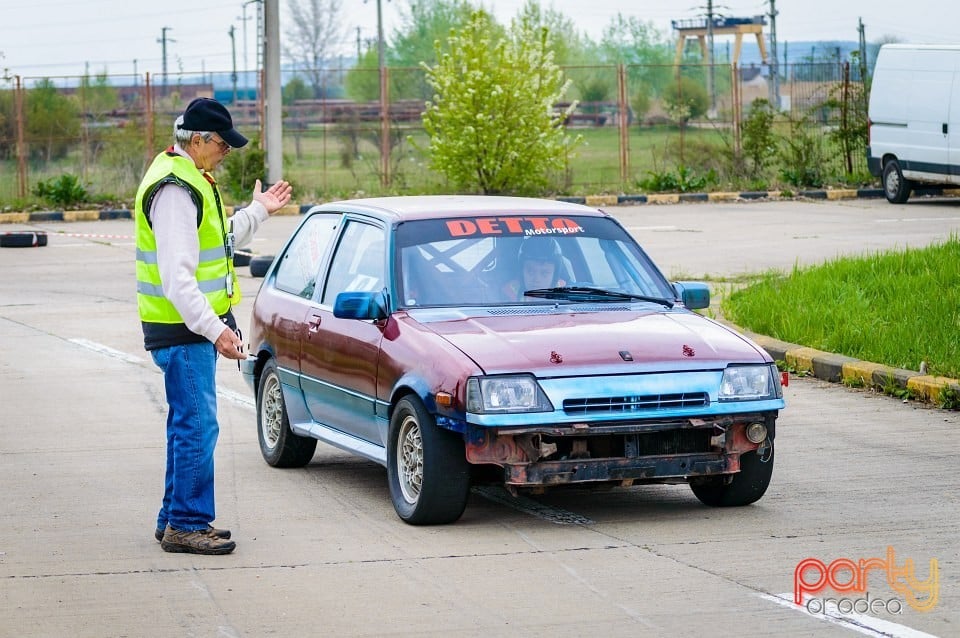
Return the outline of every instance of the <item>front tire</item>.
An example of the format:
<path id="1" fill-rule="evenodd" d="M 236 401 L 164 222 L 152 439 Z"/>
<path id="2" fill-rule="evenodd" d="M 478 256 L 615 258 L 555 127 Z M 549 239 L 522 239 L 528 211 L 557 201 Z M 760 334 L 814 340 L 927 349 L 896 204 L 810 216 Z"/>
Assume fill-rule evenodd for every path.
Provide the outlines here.
<path id="1" fill-rule="evenodd" d="M 774 463 L 774 441 L 769 439 L 769 447 L 743 453 L 740 458 L 740 472 L 729 476 L 717 476 L 691 480 L 690 487 L 697 498 L 705 505 L 716 507 L 732 507 L 749 505 L 760 499 L 766 491 L 771 479 Z"/>
<path id="2" fill-rule="evenodd" d="M 470 487 L 470 475 L 463 440 L 458 434 L 437 427 L 433 416 L 428 413 L 420 400 L 414 396 L 406 396 L 398 402 L 390 421 L 387 461 L 388 479 L 391 498 L 397 514 L 404 522 L 414 525 L 431 525 L 451 523 L 460 518 L 466 506 Z"/>
<path id="3" fill-rule="evenodd" d="M 310 437 L 303 437 L 296 434 L 291 430 L 283 399 L 282 389 L 275 361 L 271 359 L 265 365 L 260 377 L 257 396 L 257 412 L 258 434 L 261 452 L 265 461 L 273 467 L 288 468 L 305 466 L 312 458 L 316 448 L 317 440 Z"/>
<path id="4" fill-rule="evenodd" d="M 883 183 L 884 193 L 889 203 L 904 204 L 908 199 L 911 193 L 913 186 L 911 181 L 903 177 L 902 171 L 896 159 L 891 159 L 884 165 L 883 172 Z"/>

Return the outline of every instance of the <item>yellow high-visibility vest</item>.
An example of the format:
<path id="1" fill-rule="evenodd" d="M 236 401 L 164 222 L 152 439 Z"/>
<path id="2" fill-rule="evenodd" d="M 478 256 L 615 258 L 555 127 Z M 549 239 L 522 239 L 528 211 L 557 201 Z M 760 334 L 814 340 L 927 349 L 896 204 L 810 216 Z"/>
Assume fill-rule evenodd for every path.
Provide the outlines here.
<path id="1" fill-rule="evenodd" d="M 154 159 L 138 189 L 135 204 L 137 297 L 140 320 L 145 322 L 169 324 L 184 323 L 181 315 L 163 293 L 157 256 L 156 238 L 148 216 L 150 205 L 159 188 L 166 184 L 175 184 L 187 190 L 197 207 L 198 224 L 197 229 L 200 253 L 196 276 L 199 288 L 219 316 L 228 312 L 233 304 L 238 303 L 241 295 L 231 256 L 227 254 L 227 229 L 219 189 L 195 165 L 191 159 L 168 150 L 161 153 Z"/>

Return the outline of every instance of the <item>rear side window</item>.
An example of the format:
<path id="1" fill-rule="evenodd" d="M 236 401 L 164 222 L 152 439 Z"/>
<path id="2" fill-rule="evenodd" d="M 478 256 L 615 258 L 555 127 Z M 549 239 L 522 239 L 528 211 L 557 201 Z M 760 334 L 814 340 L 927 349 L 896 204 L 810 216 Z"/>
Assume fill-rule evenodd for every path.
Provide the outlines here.
<path id="1" fill-rule="evenodd" d="M 341 219 L 340 214 L 314 214 L 305 221 L 289 244 L 277 267 L 275 279 L 276 288 L 308 299 L 312 297 L 315 289 L 318 272 L 322 259 L 335 235 L 337 227 Z"/>

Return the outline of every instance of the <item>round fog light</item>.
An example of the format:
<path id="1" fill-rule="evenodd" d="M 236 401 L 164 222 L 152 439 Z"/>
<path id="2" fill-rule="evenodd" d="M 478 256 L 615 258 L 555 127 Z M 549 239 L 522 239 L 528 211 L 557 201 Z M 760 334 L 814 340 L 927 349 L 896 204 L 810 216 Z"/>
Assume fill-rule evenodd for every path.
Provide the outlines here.
<path id="1" fill-rule="evenodd" d="M 745 430 L 745 434 L 748 440 L 752 443 L 757 444 L 761 442 L 766 438 L 767 432 L 766 426 L 762 423 L 756 422 L 748 425 Z"/>

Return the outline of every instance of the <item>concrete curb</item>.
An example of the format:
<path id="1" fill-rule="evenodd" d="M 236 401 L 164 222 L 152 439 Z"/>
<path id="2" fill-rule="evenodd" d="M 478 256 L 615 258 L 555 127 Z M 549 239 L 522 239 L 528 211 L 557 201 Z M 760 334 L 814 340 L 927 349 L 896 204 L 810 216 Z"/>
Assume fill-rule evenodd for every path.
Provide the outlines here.
<path id="1" fill-rule="evenodd" d="M 23 212 L 0 213 L 0 224 L 9 223 L 30 223 L 58 221 L 60 222 L 112 220 L 117 219 L 133 219 L 132 211 L 125 209 L 112 209 L 108 210 L 80 210 L 60 211 L 62 210 Z"/>
<path id="2" fill-rule="evenodd" d="M 766 350 L 775 361 L 783 361 L 790 369 L 800 373 L 805 373 L 822 380 L 858 387 L 865 387 L 887 392 L 892 390 L 907 392 L 924 401 L 939 405 L 943 391 L 960 394 L 960 381 L 951 378 L 928 375 L 914 371 L 873 363 L 797 345 L 749 332 L 736 327 Z"/>

